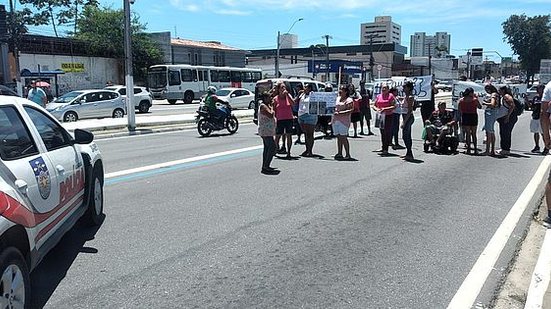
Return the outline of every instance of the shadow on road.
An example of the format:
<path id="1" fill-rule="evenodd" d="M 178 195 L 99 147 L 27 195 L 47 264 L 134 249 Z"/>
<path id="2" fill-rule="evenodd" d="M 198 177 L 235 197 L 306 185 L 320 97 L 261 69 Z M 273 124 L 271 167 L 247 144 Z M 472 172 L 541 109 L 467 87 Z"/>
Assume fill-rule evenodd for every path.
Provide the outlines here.
<path id="1" fill-rule="evenodd" d="M 50 251 L 38 266 L 31 274 L 31 308 L 43 308 L 62 280 L 78 255 L 82 253 L 89 254 L 99 253 L 97 249 L 85 246 L 86 242 L 94 239 L 97 232 L 103 224 L 103 220 L 101 225 L 93 227 L 88 227 L 80 222 L 73 227 L 70 231 L 66 233 L 59 243 Z"/>

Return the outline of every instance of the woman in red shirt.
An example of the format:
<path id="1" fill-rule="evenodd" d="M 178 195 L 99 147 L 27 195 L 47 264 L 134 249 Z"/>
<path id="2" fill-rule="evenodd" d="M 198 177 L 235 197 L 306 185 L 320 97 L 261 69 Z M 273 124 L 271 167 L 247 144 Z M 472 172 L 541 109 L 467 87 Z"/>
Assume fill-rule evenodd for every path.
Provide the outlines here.
<path id="1" fill-rule="evenodd" d="M 474 152 L 476 156 L 478 154 L 477 141 L 477 133 L 478 119 L 477 108 L 479 108 L 480 104 L 478 97 L 474 92 L 473 88 L 469 87 L 463 91 L 463 97 L 459 100 L 458 107 L 461 114 L 461 118 L 462 122 L 461 124 L 466 135 L 467 154 L 471 154 L 471 141 L 474 147 Z"/>
<path id="2" fill-rule="evenodd" d="M 293 116 L 292 107 L 294 102 L 290 95 L 287 91 L 285 84 L 283 82 L 279 82 L 276 87 L 277 94 L 273 100 L 273 104 L 275 112 L 276 121 L 276 136 L 275 141 L 276 145 L 279 145 L 279 140 L 283 135 L 283 145 L 287 144 L 286 154 L 287 152 L 287 158 L 291 157 L 292 136 L 293 126 Z"/>
<path id="3" fill-rule="evenodd" d="M 392 135 L 393 111 L 395 107 L 395 99 L 394 95 L 389 92 L 389 87 L 387 84 L 383 84 L 381 90 L 382 88 L 382 94 L 377 95 L 374 106 L 375 111 L 381 114 L 382 119 L 380 120 L 385 123 L 380 126 L 382 146 L 381 155 L 388 155 L 388 148 L 391 142 Z"/>

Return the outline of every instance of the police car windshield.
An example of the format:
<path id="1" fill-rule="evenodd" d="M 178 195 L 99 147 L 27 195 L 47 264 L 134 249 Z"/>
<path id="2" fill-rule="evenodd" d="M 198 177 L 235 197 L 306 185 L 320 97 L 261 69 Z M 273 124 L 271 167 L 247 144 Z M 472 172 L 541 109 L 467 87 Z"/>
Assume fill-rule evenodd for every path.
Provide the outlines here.
<path id="1" fill-rule="evenodd" d="M 55 103 L 69 103 L 77 97 L 83 93 L 83 92 L 76 91 L 72 91 L 72 92 L 67 93 L 59 97 L 54 100 Z"/>

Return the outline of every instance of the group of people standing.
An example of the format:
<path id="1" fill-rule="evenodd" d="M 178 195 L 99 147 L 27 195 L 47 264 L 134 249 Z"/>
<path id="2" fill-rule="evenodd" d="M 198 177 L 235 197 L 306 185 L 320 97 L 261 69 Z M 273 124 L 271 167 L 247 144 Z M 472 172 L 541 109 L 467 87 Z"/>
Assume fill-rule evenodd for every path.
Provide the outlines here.
<path id="1" fill-rule="evenodd" d="M 371 129 L 370 122 L 372 117 L 371 109 L 376 113 L 377 117 L 376 127 L 380 128 L 381 144 L 380 155 L 385 156 L 389 154 L 388 149 L 392 143 L 392 138 L 401 129 L 405 147 L 399 145 L 396 140 L 394 149 L 407 149 L 406 154 L 402 158 L 406 160 L 413 160 L 411 130 L 414 120 L 413 112 L 415 107 L 413 93 L 413 82 L 406 82 L 403 87 L 404 97 L 397 97 L 397 88 L 394 95 L 388 85 L 383 85 L 381 94 L 377 95 L 375 101 L 371 105 L 369 91 L 365 87 L 365 82 L 360 82 L 360 92 L 351 84 L 339 86 L 334 112 L 331 118 L 331 131 L 336 138 L 337 152 L 334 156 L 334 160 L 354 160 L 350 153 L 350 145 L 348 140 L 350 125 L 354 123 L 354 136 L 357 137 L 357 122 L 360 122 L 360 134 L 363 135 L 363 119 L 367 125 L 368 135 L 374 135 Z M 258 117 L 258 134 L 262 138 L 264 146 L 262 167 L 261 172 L 265 174 L 279 174 L 278 170 L 271 167 L 271 163 L 276 153 L 285 154 L 287 158 L 291 158 L 293 119 L 296 117 L 305 141 L 305 150 L 300 156 L 307 157 L 315 156 L 313 152 L 315 128 L 318 123 L 318 115 L 310 114 L 310 95 L 313 90 L 312 85 L 306 84 L 294 99 L 283 82 L 278 82 L 272 90 L 261 94 Z M 327 84 L 324 91 L 332 92 L 332 86 Z M 292 112 L 294 108 L 297 112 L 295 117 Z M 281 140 L 284 144 L 279 147 Z"/>

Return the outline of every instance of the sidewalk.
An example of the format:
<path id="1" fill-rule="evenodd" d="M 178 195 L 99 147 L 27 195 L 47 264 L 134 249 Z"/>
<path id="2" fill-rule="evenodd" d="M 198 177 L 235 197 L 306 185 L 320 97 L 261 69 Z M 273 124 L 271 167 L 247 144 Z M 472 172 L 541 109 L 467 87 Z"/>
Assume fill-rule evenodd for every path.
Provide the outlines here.
<path id="1" fill-rule="evenodd" d="M 85 120 L 80 120 L 75 122 L 63 123 L 63 127 L 72 132 L 76 128 L 89 130 L 99 137 L 107 137 L 144 134 L 149 133 L 177 130 L 195 126 L 195 114 L 180 114 L 178 115 L 148 116 L 136 115 L 136 131 L 130 133 L 127 129 L 128 123 L 128 118 L 109 118 Z M 232 113 L 243 122 L 252 121 L 254 110 L 236 110 Z"/>

